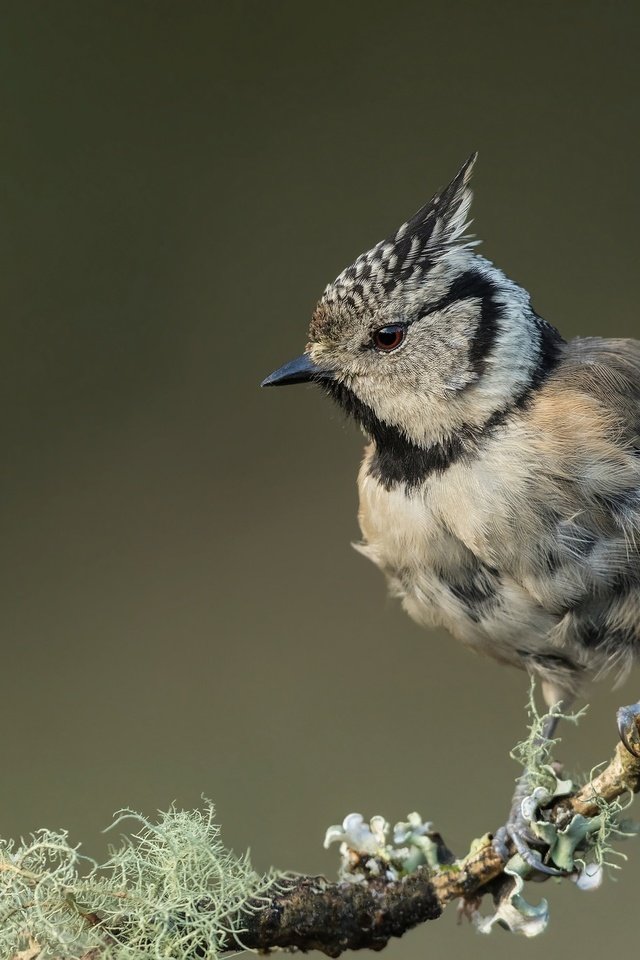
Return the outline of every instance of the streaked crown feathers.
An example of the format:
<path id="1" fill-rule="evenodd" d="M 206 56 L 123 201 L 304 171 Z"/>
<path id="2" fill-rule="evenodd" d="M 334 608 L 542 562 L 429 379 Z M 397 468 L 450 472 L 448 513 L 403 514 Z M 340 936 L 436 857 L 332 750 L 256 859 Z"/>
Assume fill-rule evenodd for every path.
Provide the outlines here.
<path id="1" fill-rule="evenodd" d="M 336 306 L 344 302 L 353 305 L 382 296 L 389 298 L 401 286 L 406 292 L 419 284 L 429 269 L 453 247 L 474 245 L 474 241 L 467 233 L 470 223 L 468 217 L 473 194 L 469 185 L 477 156 L 474 152 L 446 188 L 436 194 L 392 235 L 361 255 L 326 287 L 319 306 Z"/>

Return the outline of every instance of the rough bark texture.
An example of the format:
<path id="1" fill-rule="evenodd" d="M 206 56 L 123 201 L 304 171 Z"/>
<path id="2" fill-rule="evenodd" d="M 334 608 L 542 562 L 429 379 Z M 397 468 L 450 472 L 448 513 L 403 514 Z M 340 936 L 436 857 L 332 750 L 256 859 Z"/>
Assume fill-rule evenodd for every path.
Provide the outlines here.
<path id="1" fill-rule="evenodd" d="M 605 770 L 592 781 L 584 786 L 577 794 L 570 799 L 570 805 L 573 812 L 581 814 L 586 817 L 594 816 L 598 811 L 598 799 L 610 802 L 627 792 L 638 793 L 640 789 L 640 760 L 619 743 L 616 748 L 614 756 Z"/>
<path id="2" fill-rule="evenodd" d="M 292 948 L 303 950 L 319 950 L 331 957 L 337 957 L 346 950 L 371 949 L 380 951 L 391 939 L 428 920 L 436 919 L 442 912 L 442 907 L 427 870 L 422 868 L 400 881 L 392 882 L 379 878 L 360 883 L 345 882 L 329 883 L 324 877 L 303 877 L 293 882 L 290 889 L 268 900 L 249 904 L 251 912 L 243 914 L 244 931 L 238 940 L 231 936 L 227 945 L 229 949 L 237 948 L 238 944 L 251 949 Z"/>
<path id="3" fill-rule="evenodd" d="M 365 948 L 380 950 L 393 937 L 397 937 L 424 921 L 438 918 L 447 904 L 454 900 L 478 898 L 502 874 L 506 861 L 503 854 L 511 855 L 516 851 L 511 847 L 498 851 L 488 833 L 483 844 L 464 859 L 431 874 L 423 867 L 399 883 L 378 879 L 359 884 L 347 883 L 331 884 L 323 878 L 300 878 L 282 895 L 271 898 L 266 905 L 251 905 L 253 912 L 243 914 L 242 923 L 245 928 L 241 941 L 245 946 L 264 951 L 273 948 L 316 949 L 334 958 L 343 951 Z M 599 803 L 613 801 L 629 792 L 636 793 L 640 791 L 640 757 L 633 755 L 620 743 L 607 767 L 595 778 L 570 797 L 557 800 L 547 811 L 548 819 L 561 824 L 576 812 L 588 818 L 600 813 Z M 631 721 L 635 725 L 627 740 L 635 744 L 640 736 L 640 713 L 636 711 Z M 228 946 L 232 948 L 237 941 L 231 937 Z"/>
<path id="4" fill-rule="evenodd" d="M 489 835 L 465 858 L 431 872 L 424 866 L 400 880 L 389 880 L 381 877 L 363 878 L 356 882 L 331 883 L 323 877 L 295 876 L 275 895 L 248 902 L 240 914 L 228 917 L 227 929 L 240 932 L 228 934 L 222 949 L 231 951 L 243 947 L 265 952 L 275 949 L 308 951 L 317 950 L 333 958 L 348 950 L 368 949 L 381 950 L 389 941 L 426 921 L 438 918 L 447 904 L 454 900 L 473 901 L 490 891 L 503 872 L 506 861 L 515 851 L 507 845 L 498 850 Z M 640 791 L 640 705 L 624 710 L 625 726 L 621 728 L 622 736 L 636 753 L 619 744 L 610 763 L 597 777 L 570 796 L 557 800 L 546 809 L 546 818 L 562 826 L 575 812 L 589 818 L 598 815 L 603 802 L 609 803 L 628 793 Z M 35 943 L 32 947 L 11 960 L 38 960 L 39 950 Z M 80 960 L 99 960 L 99 951 L 92 951 Z"/>

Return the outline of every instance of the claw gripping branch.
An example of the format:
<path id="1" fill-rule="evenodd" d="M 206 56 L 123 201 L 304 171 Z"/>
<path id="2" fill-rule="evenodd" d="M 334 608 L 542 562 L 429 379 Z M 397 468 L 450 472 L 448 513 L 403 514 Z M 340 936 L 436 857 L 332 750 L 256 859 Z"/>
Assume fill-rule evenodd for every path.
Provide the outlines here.
<path id="1" fill-rule="evenodd" d="M 221 845 L 211 806 L 204 811 L 162 813 L 155 823 L 136 816 L 140 829 L 102 867 L 82 858 L 64 834 L 42 831 L 20 845 L 0 841 L 0 956 L 20 960 L 143 960 L 148 956 L 171 956 L 172 960 L 215 959 L 242 946 L 266 953 L 273 949 L 318 950 L 334 958 L 345 950 L 382 949 L 387 942 L 425 921 L 439 918 L 445 906 L 457 899 L 463 912 L 485 933 L 496 924 L 533 936 L 546 927 L 547 903 L 529 905 L 522 894 L 532 871 L 509 842 L 499 845 L 489 833 L 474 843 L 468 856 L 456 861 L 438 834 L 414 813 L 392 832 L 383 817 L 367 823 L 356 814 L 328 832 L 328 840 L 341 842 L 341 879 L 334 884 L 321 877 L 255 874 L 246 858 L 237 858 Z M 619 828 L 620 798 L 640 791 L 640 757 L 627 749 L 640 741 L 640 704 L 619 712 L 622 740 L 606 768 L 579 789 L 548 790 L 545 796 L 534 783 L 528 802 L 528 818 L 553 861 L 583 887 L 597 882 L 597 871 L 585 868 L 589 857 L 597 866 L 611 850 L 606 839 Z M 483 917 L 478 908 L 485 893 L 493 896 L 493 914 Z"/>

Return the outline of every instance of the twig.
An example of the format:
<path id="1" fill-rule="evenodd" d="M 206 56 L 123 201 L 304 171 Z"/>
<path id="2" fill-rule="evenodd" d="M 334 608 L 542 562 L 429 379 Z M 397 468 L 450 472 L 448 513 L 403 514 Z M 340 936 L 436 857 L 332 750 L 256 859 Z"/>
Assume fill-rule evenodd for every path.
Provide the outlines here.
<path id="1" fill-rule="evenodd" d="M 344 951 L 364 948 L 381 950 L 392 937 L 398 937 L 424 921 L 438 918 L 446 905 L 456 899 L 471 900 L 481 897 L 503 873 L 507 860 L 515 851 L 510 845 L 500 851 L 493 843 L 491 834 L 487 834 L 480 846 L 462 860 L 433 872 L 423 867 L 398 882 L 376 878 L 360 883 L 330 883 L 323 878 L 302 877 L 293 881 L 287 890 L 267 900 L 250 903 L 241 918 L 243 932 L 239 940 L 231 935 L 226 945 L 228 949 L 237 948 L 239 941 L 244 947 L 265 951 L 275 948 L 318 950 L 333 958 Z M 618 744 L 612 760 L 598 776 L 571 796 L 555 801 L 544 813 L 551 823 L 563 824 L 575 812 L 587 818 L 598 816 L 602 802 L 610 803 L 627 793 L 637 793 L 640 789 L 640 758 L 632 755 L 622 744 Z M 640 733 L 640 718 L 636 714 L 635 722 Z"/>
<path id="2" fill-rule="evenodd" d="M 421 923 L 438 918 L 448 904 L 455 900 L 472 907 L 487 893 L 493 893 L 514 881 L 503 872 L 515 850 L 511 844 L 494 844 L 492 834 L 487 834 L 466 857 L 431 870 L 423 865 L 398 880 L 384 875 L 365 875 L 349 880 L 330 882 L 324 877 L 298 876 L 281 881 L 273 893 L 244 902 L 240 910 L 230 914 L 221 927 L 229 931 L 219 944 L 220 931 L 211 937 L 223 951 L 234 951 L 242 947 L 263 952 L 279 949 L 306 951 L 317 950 L 330 957 L 338 957 L 343 951 L 363 949 L 382 950 L 391 938 L 397 938 Z M 612 759 L 600 774 L 572 794 L 550 802 L 543 810 L 545 820 L 561 829 L 577 814 L 585 818 L 600 817 L 604 805 L 613 803 L 626 793 L 640 792 L 640 758 L 618 743 Z M 640 708 L 627 708 L 626 743 L 640 745 Z M 14 956 L 11 960 L 39 960 L 39 947 L 34 942 L 28 949 Z M 99 960 L 103 950 L 90 950 L 81 960 Z M 208 956 L 211 946 L 201 943 L 196 957 Z M 198 907 L 205 914 L 212 906 L 203 900 Z M 108 953 L 109 930 L 104 926 L 105 949 Z M 87 921 L 100 924 L 99 918 L 87 912 Z M 447 850 L 439 837 L 440 850 Z"/>
<path id="3" fill-rule="evenodd" d="M 438 918 L 443 910 L 426 868 L 419 868 L 416 872 L 395 883 L 378 877 L 363 883 L 330 883 L 323 877 L 302 877 L 291 881 L 289 889 L 265 902 L 257 900 L 249 904 L 249 911 L 243 911 L 241 922 L 244 929 L 239 937 L 229 936 L 226 948 L 232 950 L 239 946 L 262 951 L 274 948 L 295 948 L 306 951 L 314 949 L 336 958 L 345 950 L 369 949 L 381 950 L 392 937 L 400 937 L 405 932 L 426 921 Z"/>

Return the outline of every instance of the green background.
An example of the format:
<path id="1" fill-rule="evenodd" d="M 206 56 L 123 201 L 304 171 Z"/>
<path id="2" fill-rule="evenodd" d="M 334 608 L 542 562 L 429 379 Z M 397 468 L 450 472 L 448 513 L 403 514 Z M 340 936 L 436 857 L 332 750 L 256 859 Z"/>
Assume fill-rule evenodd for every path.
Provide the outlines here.
<path id="1" fill-rule="evenodd" d="M 434 821 L 456 852 L 504 820 L 516 768 L 507 751 L 523 732 L 526 678 L 470 654 L 446 636 L 419 630 L 387 597 L 381 575 L 349 546 L 357 538 L 355 477 L 363 439 L 314 388 L 261 392 L 257 384 L 271 369 L 302 351 L 311 309 L 327 281 L 415 210 L 477 149 L 475 221 L 483 252 L 531 290 L 537 310 L 567 334 L 637 335 L 638 190 L 638 4 L 629 3 L 474 3 L 42 2 L 22 1 L 0 5 L 1 467 L 1 494 L 2 794 L 0 832 L 14 836 L 40 826 L 67 826 L 90 854 L 105 851 L 102 829 L 122 804 L 146 811 L 215 799 L 227 843 L 239 850 L 250 844 L 256 865 L 334 873 L 337 853 L 322 851 L 324 829 L 354 810 L 398 820 L 414 808 Z M 582 894 L 570 883 L 529 888 L 551 900 L 552 924 L 544 939 L 530 942 L 497 932 L 489 939 L 455 926 L 455 911 L 390 946 L 387 956 L 523 957 L 571 950 L 585 960 L 636 948 L 640 845 L 628 841 L 629 865 L 598 893 Z M 638 698 L 638 673 L 620 690 L 594 689 L 589 717 L 567 735 L 560 752 L 582 770 L 608 756 L 615 742 L 614 708 Z"/>

